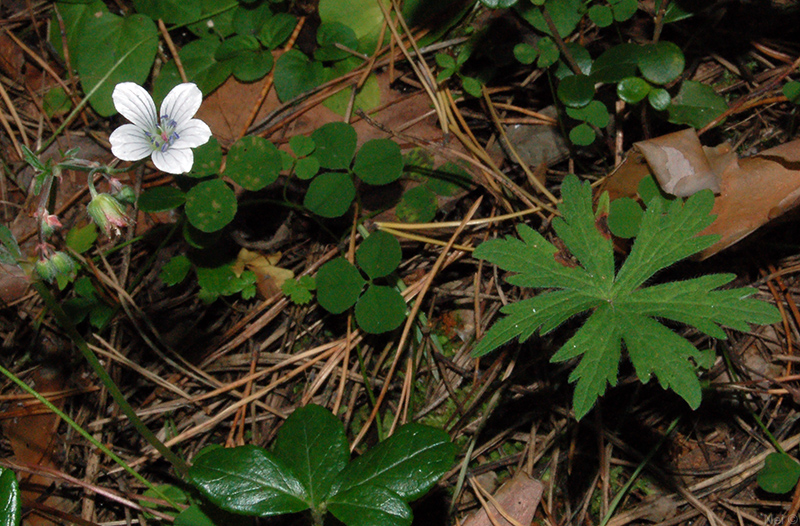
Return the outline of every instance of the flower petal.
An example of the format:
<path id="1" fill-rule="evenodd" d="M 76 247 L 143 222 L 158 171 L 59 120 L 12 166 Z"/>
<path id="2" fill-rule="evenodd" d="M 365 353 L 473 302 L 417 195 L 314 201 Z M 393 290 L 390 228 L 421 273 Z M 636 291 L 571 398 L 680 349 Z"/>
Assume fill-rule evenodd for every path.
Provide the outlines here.
<path id="1" fill-rule="evenodd" d="M 193 83 L 183 83 L 176 86 L 168 93 L 163 102 L 161 107 L 160 116 L 166 115 L 177 123 L 179 127 L 182 123 L 187 122 L 193 117 L 199 108 L 202 102 L 202 91 Z"/>
<path id="2" fill-rule="evenodd" d="M 150 130 L 157 125 L 157 116 L 155 104 L 149 93 L 142 87 L 132 82 L 124 82 L 116 85 L 112 94 L 112 99 L 118 112 L 135 125 L 146 130 Z"/>
<path id="3" fill-rule="evenodd" d="M 200 119 L 191 119 L 187 122 L 181 124 L 174 130 L 178 137 L 172 144 L 172 148 L 193 148 L 207 143 L 211 135 L 211 131 L 208 125 Z"/>
<path id="4" fill-rule="evenodd" d="M 182 174 L 190 171 L 193 164 L 193 153 L 191 149 L 178 149 L 171 147 L 164 152 L 157 150 L 153 152 L 152 157 L 153 162 L 158 169 L 164 172 L 175 174 Z"/>
<path id="5" fill-rule="evenodd" d="M 153 152 L 153 148 L 143 129 L 133 124 L 126 124 L 116 128 L 109 137 L 112 153 L 121 160 L 126 161 L 137 161 L 145 158 Z"/>

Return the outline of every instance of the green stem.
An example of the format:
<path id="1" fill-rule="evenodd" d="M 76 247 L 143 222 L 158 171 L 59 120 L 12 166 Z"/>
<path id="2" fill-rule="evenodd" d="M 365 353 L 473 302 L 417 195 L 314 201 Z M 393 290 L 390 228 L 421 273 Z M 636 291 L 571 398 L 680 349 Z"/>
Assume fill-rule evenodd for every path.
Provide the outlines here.
<path id="1" fill-rule="evenodd" d="M 81 352 L 101 381 L 105 385 L 112 397 L 129 420 L 146 441 L 154 447 L 165 459 L 169 461 L 181 476 L 185 477 L 188 472 L 188 465 L 164 444 L 155 435 L 142 421 L 102 365 L 95 354 L 91 350 L 70 319 L 47 287 L 40 281 L 34 281 L 33 286 L 48 307 L 55 316 L 58 322 Z"/>
<path id="2" fill-rule="evenodd" d="M 0 373 L 16 384 L 26 392 L 35 398 L 52 412 L 58 416 L 96 448 L 102 451 L 127 472 L 143 484 L 160 498 L 167 502 L 176 509 L 180 511 L 183 509 L 172 500 L 164 493 L 132 468 L 121 458 L 103 444 L 97 440 L 67 415 L 34 389 L 29 386 L 15 375 L 0 365 Z"/>

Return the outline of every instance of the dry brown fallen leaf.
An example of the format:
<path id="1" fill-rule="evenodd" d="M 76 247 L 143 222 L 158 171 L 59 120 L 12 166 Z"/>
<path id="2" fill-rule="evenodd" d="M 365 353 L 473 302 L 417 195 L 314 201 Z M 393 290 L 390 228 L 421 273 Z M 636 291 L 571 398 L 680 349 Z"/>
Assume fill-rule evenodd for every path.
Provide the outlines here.
<path id="1" fill-rule="evenodd" d="M 515 476 L 503 484 L 494 495 L 494 501 L 503 509 L 504 513 L 513 519 L 519 524 L 526 525 L 531 524 L 536 509 L 541 499 L 543 491 L 543 484 L 539 481 L 532 478 L 520 470 Z M 494 505 L 487 503 L 491 510 L 492 515 L 490 519 L 485 506 L 469 516 L 462 522 L 463 526 L 515 526 L 513 522 L 507 521 Z"/>
<path id="2" fill-rule="evenodd" d="M 61 418 L 48 410 L 42 411 L 43 406 L 37 402 L 30 403 L 9 406 L 9 411 L 15 416 L 2 419 L 3 434 L 8 439 L 14 454 L 14 460 L 22 464 L 57 469 L 62 468 L 58 459 L 61 445 L 57 429 Z M 67 500 L 54 496 L 45 497 L 53 479 L 35 473 L 19 475 L 23 506 L 35 501 L 55 509 L 68 510 L 71 505 Z M 63 390 L 65 386 L 65 376 L 56 370 L 40 368 L 33 372 L 34 387 L 41 393 L 51 393 Z M 49 526 L 57 524 L 34 512 L 27 516 L 25 522 L 31 526 Z M 63 407 L 63 397 L 52 402 L 59 408 Z"/>
<path id="3" fill-rule="evenodd" d="M 625 160 L 607 179 L 599 190 L 608 190 L 611 198 L 636 195 L 636 187 L 641 179 L 652 172 L 666 192 L 686 196 L 707 187 L 718 191 L 712 213 L 717 216 L 714 223 L 701 233 L 720 235 L 719 241 L 699 254 L 699 259 L 705 259 L 736 243 L 760 227 L 797 206 L 800 199 L 800 140 L 795 140 L 740 160 L 727 142 L 713 148 L 700 146 L 695 130 L 689 129 L 638 143 Z"/>

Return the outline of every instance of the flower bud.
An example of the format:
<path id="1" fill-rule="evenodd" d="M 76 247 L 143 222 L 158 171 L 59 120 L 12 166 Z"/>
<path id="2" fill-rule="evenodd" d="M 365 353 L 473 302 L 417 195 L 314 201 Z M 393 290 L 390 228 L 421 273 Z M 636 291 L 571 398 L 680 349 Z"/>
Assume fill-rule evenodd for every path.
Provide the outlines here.
<path id="1" fill-rule="evenodd" d="M 44 238 L 47 239 L 54 233 L 56 229 L 63 227 L 57 216 L 52 214 L 48 214 L 45 210 L 43 212 L 40 216 L 40 229 Z"/>
<path id="2" fill-rule="evenodd" d="M 35 265 L 36 271 L 42 279 L 48 282 L 52 282 L 60 276 L 70 279 L 74 278 L 76 271 L 75 261 L 70 256 L 63 252 L 57 251 L 46 257 L 39 259 Z"/>
<path id="3" fill-rule="evenodd" d="M 119 228 L 129 226 L 132 222 L 126 215 L 123 207 L 118 200 L 108 194 L 102 193 L 94 196 L 87 207 L 87 211 L 92 220 L 105 232 L 108 237 L 112 237 L 112 235 L 119 235 Z"/>

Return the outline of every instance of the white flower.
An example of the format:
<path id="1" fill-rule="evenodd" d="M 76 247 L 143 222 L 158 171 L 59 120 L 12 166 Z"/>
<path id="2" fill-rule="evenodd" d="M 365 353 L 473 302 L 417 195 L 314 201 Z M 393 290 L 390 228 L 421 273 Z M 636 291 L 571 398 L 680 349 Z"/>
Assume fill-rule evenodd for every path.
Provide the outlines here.
<path id="1" fill-rule="evenodd" d="M 131 81 L 117 84 L 113 92 L 112 97 L 116 110 L 132 123 L 120 126 L 109 137 L 112 153 L 122 161 L 137 161 L 152 155 L 152 161 L 159 170 L 174 174 L 181 174 L 191 170 L 194 158 L 191 148 L 207 143 L 212 133 L 206 123 L 193 117 L 201 105 L 202 93 L 194 83 L 182 83 L 173 88 L 164 99 L 159 117 L 153 99 L 145 89 Z"/>

